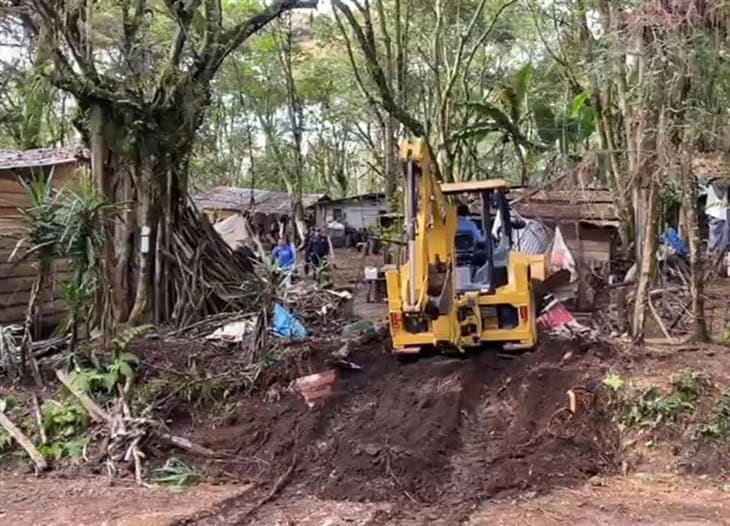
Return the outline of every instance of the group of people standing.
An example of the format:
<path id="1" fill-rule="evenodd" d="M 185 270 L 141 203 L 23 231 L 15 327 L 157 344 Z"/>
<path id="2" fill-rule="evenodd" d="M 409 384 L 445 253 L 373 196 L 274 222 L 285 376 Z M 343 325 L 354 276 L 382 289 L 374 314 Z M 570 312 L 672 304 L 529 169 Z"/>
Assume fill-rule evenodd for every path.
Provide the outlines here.
<path id="1" fill-rule="evenodd" d="M 313 228 L 310 228 L 305 239 L 304 248 L 304 271 L 305 275 L 309 275 L 310 270 L 313 271 L 315 279 L 319 279 L 323 270 L 327 267 L 327 261 L 331 251 L 331 247 L 326 228 L 321 228 L 315 232 Z M 284 273 L 284 283 L 285 287 L 290 288 L 292 281 L 292 276 L 295 271 L 297 262 L 296 251 L 294 246 L 285 235 L 281 235 L 272 253 L 272 260 Z"/>

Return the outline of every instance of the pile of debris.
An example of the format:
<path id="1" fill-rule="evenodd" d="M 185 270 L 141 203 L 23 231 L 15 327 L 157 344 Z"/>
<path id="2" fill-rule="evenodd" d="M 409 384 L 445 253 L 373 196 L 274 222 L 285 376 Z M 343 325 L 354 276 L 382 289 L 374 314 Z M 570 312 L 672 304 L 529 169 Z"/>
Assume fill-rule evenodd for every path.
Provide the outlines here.
<path id="1" fill-rule="evenodd" d="M 184 208 L 175 230 L 171 235 L 169 250 L 163 250 L 166 257 L 162 263 L 166 266 L 165 287 L 161 292 L 162 300 L 159 307 L 163 309 L 160 319 L 169 319 L 176 327 L 184 327 L 214 314 L 251 309 L 259 302 L 263 285 L 251 262 L 238 256 L 207 220 L 192 206 Z"/>

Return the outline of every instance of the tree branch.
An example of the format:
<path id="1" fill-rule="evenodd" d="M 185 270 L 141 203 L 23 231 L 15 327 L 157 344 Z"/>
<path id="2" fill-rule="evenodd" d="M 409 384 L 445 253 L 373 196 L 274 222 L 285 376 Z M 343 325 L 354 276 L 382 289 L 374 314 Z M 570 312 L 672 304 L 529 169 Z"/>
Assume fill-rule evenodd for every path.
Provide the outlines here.
<path id="1" fill-rule="evenodd" d="M 399 106 L 395 101 L 377 56 L 377 52 L 370 42 L 348 5 L 339 0 L 332 0 L 332 5 L 345 16 L 359 43 L 365 56 L 367 68 L 378 89 L 384 109 L 399 121 L 415 135 L 426 138 L 425 130 L 421 122 L 414 118 L 406 109 Z"/>
<path id="2" fill-rule="evenodd" d="M 319 0 L 275 0 L 261 12 L 221 34 L 215 50 L 211 53 L 210 60 L 206 63 L 201 64 L 199 75 L 210 78 L 220 67 L 226 57 L 250 37 L 284 12 L 295 9 L 316 8 Z"/>
<path id="3" fill-rule="evenodd" d="M 359 88 L 368 103 L 373 109 L 373 111 L 381 126 L 385 126 L 383 120 L 380 114 L 376 100 L 366 88 L 361 75 L 353 53 L 351 41 L 336 9 L 334 11 L 334 16 L 339 29 L 345 41 L 346 49 L 351 65 L 354 77 Z"/>

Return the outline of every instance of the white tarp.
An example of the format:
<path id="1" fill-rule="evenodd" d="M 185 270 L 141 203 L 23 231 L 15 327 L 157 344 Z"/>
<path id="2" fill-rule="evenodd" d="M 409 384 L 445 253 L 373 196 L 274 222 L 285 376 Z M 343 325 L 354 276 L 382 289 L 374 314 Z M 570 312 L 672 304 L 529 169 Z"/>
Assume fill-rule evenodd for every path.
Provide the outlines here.
<path id="1" fill-rule="evenodd" d="M 239 246 L 246 243 L 251 239 L 250 230 L 247 220 L 241 214 L 234 214 L 214 224 L 214 228 L 228 245 L 235 250 Z"/>
<path id="2" fill-rule="evenodd" d="M 255 320 L 243 320 L 241 321 L 233 322 L 219 328 L 211 334 L 206 337 L 206 339 L 213 340 L 219 340 L 229 342 L 238 343 L 242 342 L 245 336 L 252 333 L 255 327 Z"/>

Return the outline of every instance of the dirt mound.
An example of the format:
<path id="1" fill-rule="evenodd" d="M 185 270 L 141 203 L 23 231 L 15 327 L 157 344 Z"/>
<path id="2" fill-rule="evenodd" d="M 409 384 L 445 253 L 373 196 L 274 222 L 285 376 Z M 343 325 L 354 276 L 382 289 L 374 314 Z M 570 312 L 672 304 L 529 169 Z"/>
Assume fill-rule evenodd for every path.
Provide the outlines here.
<path id="1" fill-rule="evenodd" d="M 615 461 L 604 452 L 613 450 L 613 436 L 601 434 L 608 427 L 590 393 L 605 371 L 609 350 L 599 347 L 583 350 L 563 342 L 546 342 L 539 351 L 504 358 L 489 350 L 464 357 L 433 356 L 404 364 L 373 346 L 355 353 L 353 360 L 363 366 L 362 372 L 340 371 L 333 398 L 322 409 L 306 410 L 301 400 L 291 394 L 275 402 L 243 401 L 235 412 L 204 428 L 195 424 L 191 437 L 204 445 L 233 454 L 238 460 L 226 464 L 225 472 L 230 475 L 274 481 L 296 463 L 289 486 L 318 497 L 339 500 L 384 500 L 453 505 L 455 510 L 486 497 L 501 496 L 527 490 L 538 492 L 580 481 L 613 468 Z M 580 411 L 574 417 L 566 410 L 569 388 L 579 394 Z"/>

